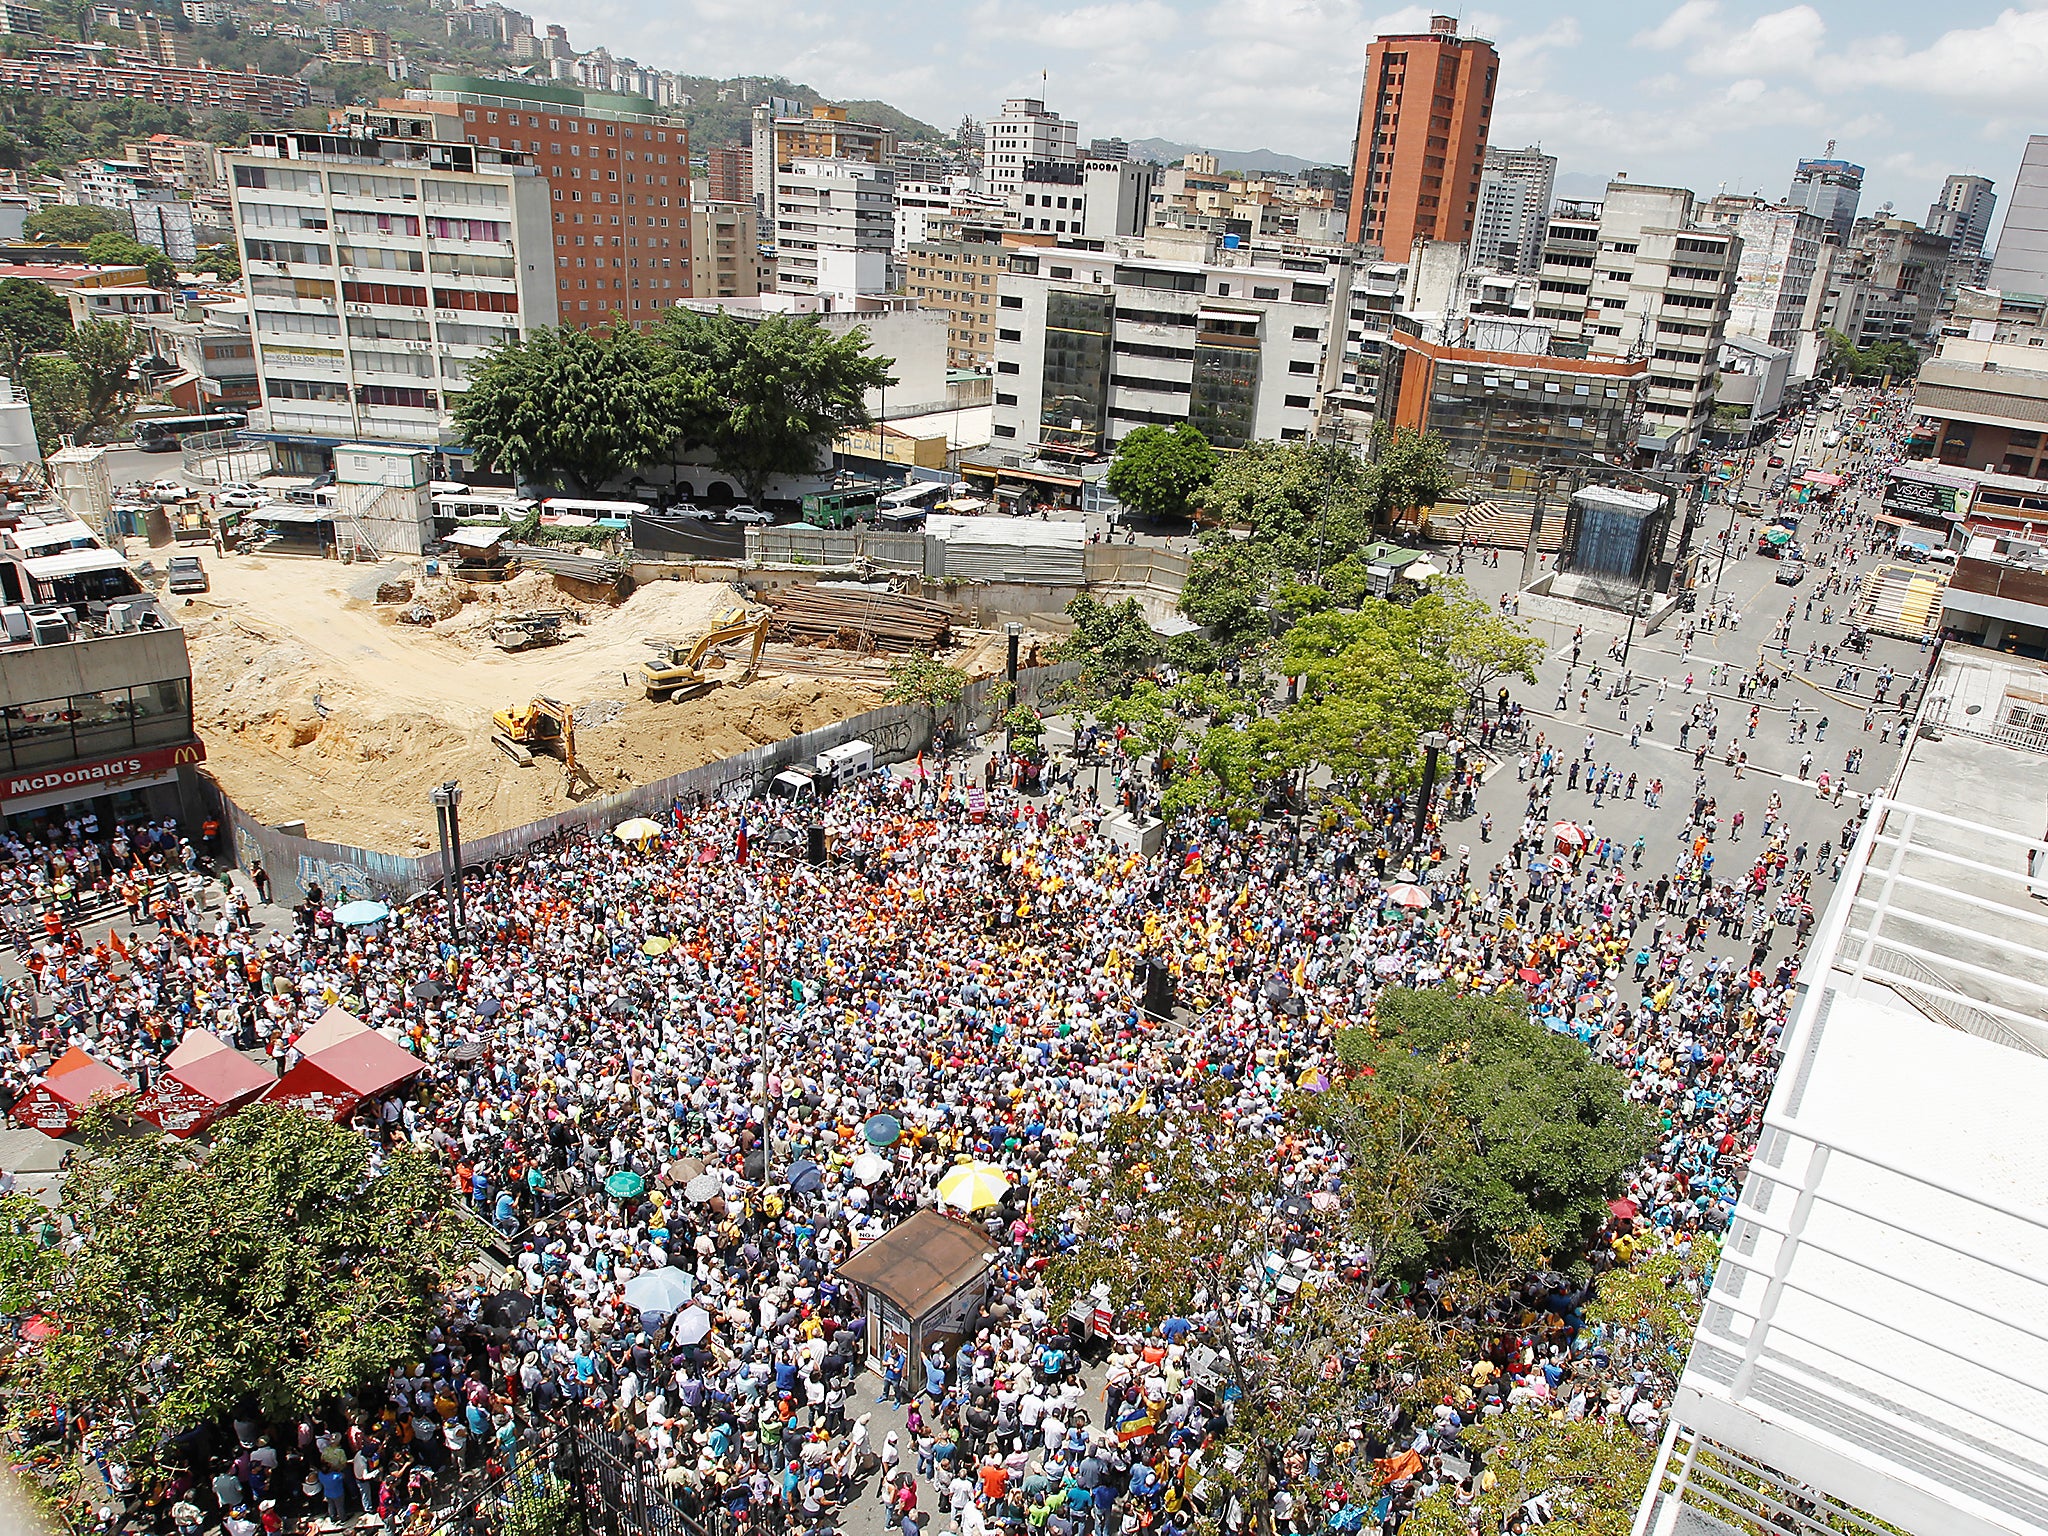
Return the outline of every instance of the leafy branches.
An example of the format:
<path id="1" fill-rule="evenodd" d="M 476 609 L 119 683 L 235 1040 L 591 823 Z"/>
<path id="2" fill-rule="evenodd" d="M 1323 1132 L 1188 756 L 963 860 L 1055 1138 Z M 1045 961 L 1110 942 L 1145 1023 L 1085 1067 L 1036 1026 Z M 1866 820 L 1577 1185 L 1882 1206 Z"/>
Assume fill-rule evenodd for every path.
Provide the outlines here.
<path id="1" fill-rule="evenodd" d="M 1121 439 L 1106 478 L 1107 489 L 1125 505 L 1144 517 L 1157 519 L 1186 517 L 1193 502 L 1217 473 L 1217 456 L 1202 433 L 1192 425 L 1184 422 L 1170 429 L 1156 425 L 1140 426 Z"/>

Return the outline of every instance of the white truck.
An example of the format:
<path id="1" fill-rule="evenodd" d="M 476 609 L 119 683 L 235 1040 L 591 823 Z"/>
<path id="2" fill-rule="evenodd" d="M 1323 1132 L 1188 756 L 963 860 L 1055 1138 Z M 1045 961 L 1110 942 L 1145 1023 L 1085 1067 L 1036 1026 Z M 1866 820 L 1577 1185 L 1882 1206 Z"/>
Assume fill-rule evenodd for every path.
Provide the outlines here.
<path id="1" fill-rule="evenodd" d="M 829 798 L 840 789 L 883 770 L 873 746 L 864 740 L 853 739 L 821 752 L 812 763 L 800 764 L 776 774 L 768 786 L 768 798 L 795 806 L 810 805 Z"/>

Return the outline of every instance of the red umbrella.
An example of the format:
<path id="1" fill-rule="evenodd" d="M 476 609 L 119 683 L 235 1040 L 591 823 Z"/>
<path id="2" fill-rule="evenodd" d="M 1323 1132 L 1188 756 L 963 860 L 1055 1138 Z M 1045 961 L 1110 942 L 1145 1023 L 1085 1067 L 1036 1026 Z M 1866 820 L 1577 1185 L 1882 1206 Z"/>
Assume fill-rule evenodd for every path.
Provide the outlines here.
<path id="1" fill-rule="evenodd" d="M 1610 1210 L 1617 1220 L 1626 1221 L 1634 1219 L 1638 1210 L 1636 1202 L 1626 1198 L 1618 1198 L 1610 1202 Z"/>
<path id="2" fill-rule="evenodd" d="M 1517 979 L 1532 985 L 1540 984 L 1544 978 L 1540 971 L 1532 967 L 1523 967 L 1517 971 Z"/>
<path id="3" fill-rule="evenodd" d="M 29 1318 L 20 1325 L 20 1334 L 22 1338 L 32 1341 L 42 1341 L 54 1336 L 58 1330 L 55 1324 L 45 1316 L 37 1315 Z"/>

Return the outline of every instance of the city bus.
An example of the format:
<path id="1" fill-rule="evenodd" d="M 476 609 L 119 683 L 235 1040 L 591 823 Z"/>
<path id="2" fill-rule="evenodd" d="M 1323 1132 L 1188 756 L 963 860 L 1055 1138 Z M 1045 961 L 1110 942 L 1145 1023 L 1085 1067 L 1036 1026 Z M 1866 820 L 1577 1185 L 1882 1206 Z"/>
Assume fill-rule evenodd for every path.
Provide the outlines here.
<path id="1" fill-rule="evenodd" d="M 805 524 L 824 529 L 841 529 L 873 515 L 878 499 L 878 491 L 872 487 L 805 494 L 801 501 L 801 517 Z"/>
<path id="2" fill-rule="evenodd" d="M 178 449 L 185 437 L 207 433 L 239 430 L 247 425 L 247 414 L 239 411 L 220 411 L 203 415 L 143 418 L 134 424 L 134 443 L 139 450 L 147 452 L 166 452 Z"/>

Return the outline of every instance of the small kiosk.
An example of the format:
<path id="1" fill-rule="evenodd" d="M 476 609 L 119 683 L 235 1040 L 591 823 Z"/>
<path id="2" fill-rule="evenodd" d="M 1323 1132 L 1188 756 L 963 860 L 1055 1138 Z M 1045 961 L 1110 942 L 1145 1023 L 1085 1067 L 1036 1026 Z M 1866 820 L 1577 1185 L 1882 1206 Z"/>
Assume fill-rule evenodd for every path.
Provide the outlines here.
<path id="1" fill-rule="evenodd" d="M 835 1272 L 866 1292 L 866 1364 L 879 1374 L 888 1352 L 900 1347 L 905 1353 L 905 1382 L 915 1388 L 917 1363 L 936 1343 L 949 1352 L 971 1328 L 986 1302 L 997 1245 L 980 1226 L 934 1209 L 923 1209 L 855 1252 Z"/>

